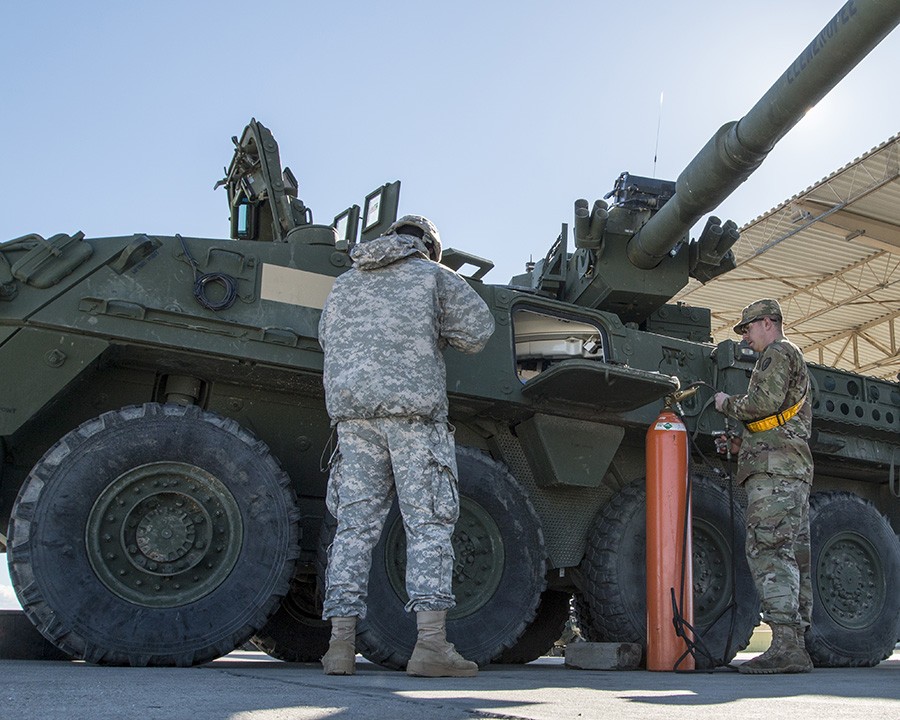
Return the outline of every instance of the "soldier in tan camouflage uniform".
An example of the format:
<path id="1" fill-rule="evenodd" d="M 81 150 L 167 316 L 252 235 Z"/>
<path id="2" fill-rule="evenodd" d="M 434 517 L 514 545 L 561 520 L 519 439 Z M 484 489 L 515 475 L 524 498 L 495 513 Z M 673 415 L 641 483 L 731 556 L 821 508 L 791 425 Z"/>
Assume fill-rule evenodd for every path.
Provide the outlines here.
<path id="1" fill-rule="evenodd" d="M 734 329 L 759 356 L 751 376 L 747 395 L 731 396 L 721 392 L 715 395 L 716 409 L 744 423 L 744 433 L 737 444 L 739 448 L 737 481 L 744 484 L 748 498 L 746 554 L 762 604 L 763 618 L 773 629 L 772 645 L 765 653 L 739 666 L 739 672 L 755 674 L 810 672 L 813 666 L 805 647 L 804 635 L 811 622 L 812 592 L 810 573 L 809 496 L 813 473 L 813 462 L 808 444 L 812 418 L 809 377 L 805 361 L 798 347 L 786 339 L 783 333 L 781 308 L 777 300 L 763 299 L 748 305 Z"/>
<path id="2" fill-rule="evenodd" d="M 324 383 L 327 409 L 337 431 L 338 447 L 332 463 L 326 501 L 338 524 L 329 552 L 323 617 L 332 621 L 330 648 L 322 660 L 325 674 L 354 674 L 356 619 L 365 617 L 368 576 L 372 553 L 396 493 L 407 536 L 406 588 L 410 599 L 405 609 L 417 612 L 418 639 L 406 670 L 412 675 L 469 677 L 477 674 L 477 665 L 462 658 L 445 638 L 446 612 L 455 605 L 451 584 L 454 559 L 451 538 L 459 510 L 454 439 L 447 423 L 446 371 L 442 351 L 447 345 L 466 353 L 480 352 L 495 329 L 489 308 L 463 278 L 440 264 L 441 246 L 437 228 L 425 217 L 409 215 L 397 220 L 384 235 L 352 248 L 353 268 L 337 278 L 325 305 L 319 327 L 319 340 L 324 350 Z"/>

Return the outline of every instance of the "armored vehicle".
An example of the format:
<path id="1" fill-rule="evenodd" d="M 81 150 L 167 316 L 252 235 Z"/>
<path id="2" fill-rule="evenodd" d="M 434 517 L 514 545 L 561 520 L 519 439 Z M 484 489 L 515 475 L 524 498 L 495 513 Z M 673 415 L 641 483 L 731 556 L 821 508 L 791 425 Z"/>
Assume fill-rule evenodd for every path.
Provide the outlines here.
<path id="1" fill-rule="evenodd" d="M 331 429 L 324 407 L 317 323 L 332 280 L 350 266 L 348 249 L 385 231 L 398 214 L 399 183 L 387 183 L 327 224 L 316 224 L 268 129 L 254 119 L 239 137 L 223 184 L 230 207 L 230 239 L 150 235 L 88 239 L 81 234 L 29 235 L 0 244 L 0 505 L 11 576 L 22 607 L 41 633 L 67 654 L 95 663 L 186 666 L 214 659 L 251 639 L 268 653 L 290 661 L 317 661 L 328 642 L 317 589 L 331 532 L 324 502 Z M 563 224 L 547 255 L 505 286 L 483 282 L 492 263 L 466 252 L 447 250 L 442 262 L 462 271 L 493 312 L 498 328 L 483 353 L 470 357 L 447 350 L 448 386 L 458 448 L 462 515 L 454 533 L 456 608 L 449 614 L 448 633 L 464 656 L 480 662 L 525 662 L 547 650 L 561 633 L 573 597 L 584 633 L 592 640 L 645 641 L 644 436 L 667 396 L 688 385 L 698 390 L 680 404 L 693 443 L 693 568 L 694 622 L 711 654 L 697 658 L 701 666 L 731 659 L 759 621 L 758 604 L 744 558 L 740 488 L 704 461 L 725 426 L 710 404 L 714 391 L 743 392 L 755 358 L 737 341 L 710 342 L 710 311 L 668 303 L 692 276 L 704 282 L 733 268 L 736 225 L 710 218 L 695 242 L 689 229 L 750 175 L 784 134 L 899 22 L 899 3 L 850 0 L 743 119 L 723 126 L 674 182 L 622 174 L 604 201 L 576 201 L 573 227 Z M 816 616 L 807 642 L 817 665 L 872 665 L 889 655 L 897 639 L 900 610 L 900 493 L 895 465 L 900 452 L 900 386 L 822 366 L 813 368 L 815 477 L 812 516 Z M 359 624 L 358 646 L 366 657 L 390 667 L 403 667 L 415 642 L 414 620 L 404 612 L 405 536 L 395 507 L 374 553 L 366 619 Z"/>

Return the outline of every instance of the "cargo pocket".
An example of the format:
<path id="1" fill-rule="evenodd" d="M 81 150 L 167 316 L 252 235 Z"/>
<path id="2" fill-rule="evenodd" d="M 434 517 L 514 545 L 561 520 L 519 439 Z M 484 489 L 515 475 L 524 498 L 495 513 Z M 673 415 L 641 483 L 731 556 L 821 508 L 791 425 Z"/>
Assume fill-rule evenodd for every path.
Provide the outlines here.
<path id="1" fill-rule="evenodd" d="M 434 514 L 436 519 L 444 522 L 455 523 L 459 515 L 459 498 L 456 478 L 448 466 L 439 464 L 435 458 L 432 476 L 432 486 Z"/>
<path id="2" fill-rule="evenodd" d="M 439 436 L 432 445 L 432 468 L 431 466 L 433 507 L 435 518 L 448 523 L 455 523 L 459 515 L 459 500 L 455 446 L 452 435 L 442 429 L 434 434 Z"/>
<path id="3" fill-rule="evenodd" d="M 333 517 L 337 518 L 337 511 L 339 503 L 339 486 L 342 477 L 341 473 L 343 462 L 339 446 L 332 456 L 329 464 L 330 472 L 326 490 L 326 507 Z"/>

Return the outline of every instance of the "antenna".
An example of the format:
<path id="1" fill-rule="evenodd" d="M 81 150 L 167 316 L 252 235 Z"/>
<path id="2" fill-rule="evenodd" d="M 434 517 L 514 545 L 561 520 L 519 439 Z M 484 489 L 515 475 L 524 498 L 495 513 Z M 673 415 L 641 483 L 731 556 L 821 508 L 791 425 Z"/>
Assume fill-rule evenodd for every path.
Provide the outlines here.
<path id="1" fill-rule="evenodd" d="M 654 151 L 653 166 L 653 177 L 656 177 L 656 169 L 658 150 L 661 121 L 663 102 L 663 98 L 664 92 L 661 90 L 659 104 L 658 121 L 656 137 L 656 142 Z"/>

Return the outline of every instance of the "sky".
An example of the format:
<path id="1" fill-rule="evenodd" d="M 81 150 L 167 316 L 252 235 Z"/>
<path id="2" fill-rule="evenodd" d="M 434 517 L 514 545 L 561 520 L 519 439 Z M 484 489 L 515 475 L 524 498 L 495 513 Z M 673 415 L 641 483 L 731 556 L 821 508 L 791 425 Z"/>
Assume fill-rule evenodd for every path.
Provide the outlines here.
<path id="1" fill-rule="evenodd" d="M 427 215 L 438 225 L 444 244 L 494 261 L 485 281 L 504 284 L 530 260 L 543 258 L 565 221 L 571 225 L 574 199 L 605 196 L 621 171 L 673 180 L 721 125 L 744 115 L 842 6 L 833 0 L 710 0 L 611 2 L 606 0 L 308 1 L 152 0 L 24 3 L 0 0 L 0 137 L 4 138 L 0 242 L 30 233 L 84 232 L 88 237 L 149 234 L 220 238 L 229 236 L 225 191 L 212 189 L 232 157 L 232 140 L 253 116 L 272 130 L 316 222 L 329 224 L 334 216 L 387 181 L 402 180 L 400 212 Z M 759 169 L 716 212 L 742 226 L 900 131 L 900 101 L 895 78 L 900 62 L 900 31 L 892 33 L 778 144 Z M 16 607 L 7 582 L 1 579 L 0 607 Z"/>

